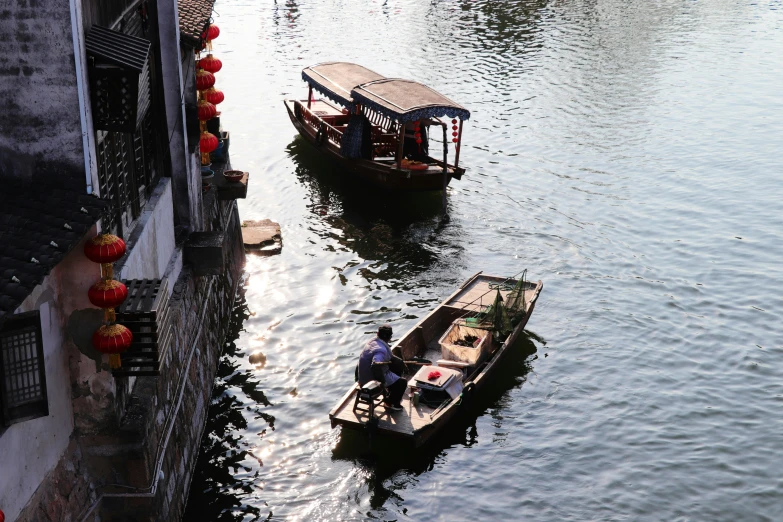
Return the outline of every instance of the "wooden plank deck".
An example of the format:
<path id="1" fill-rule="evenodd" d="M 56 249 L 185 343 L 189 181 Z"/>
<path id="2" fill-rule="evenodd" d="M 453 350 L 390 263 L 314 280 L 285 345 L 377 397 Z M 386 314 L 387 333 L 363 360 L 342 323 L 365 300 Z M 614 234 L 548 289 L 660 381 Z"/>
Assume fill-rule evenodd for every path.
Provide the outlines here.
<path id="1" fill-rule="evenodd" d="M 341 110 L 330 103 L 324 100 L 315 100 L 311 102 L 310 111 L 314 114 L 321 117 L 326 116 L 335 116 L 343 114 Z M 307 100 L 301 100 L 301 103 L 307 108 Z"/>
<path id="2" fill-rule="evenodd" d="M 472 281 L 455 296 L 446 303 L 447 306 L 464 309 L 467 312 L 476 312 L 483 311 L 493 304 L 497 290 L 490 288 L 490 284 L 502 283 L 503 279 L 482 275 Z M 525 300 L 527 304 L 533 297 L 535 293 L 536 284 L 527 282 L 525 288 Z M 503 300 L 506 301 L 510 292 L 510 287 L 517 283 L 511 279 L 508 285 L 504 285 L 507 289 L 501 288 L 500 291 Z"/>
<path id="3" fill-rule="evenodd" d="M 408 387 L 401 401 L 403 409 L 399 411 L 391 411 L 381 406 L 376 407 L 375 415 L 378 419 L 378 430 L 391 432 L 402 435 L 413 436 L 414 431 L 431 423 L 430 414 L 436 410 L 422 403 L 415 407 L 410 399 L 410 390 Z M 355 391 L 347 400 L 342 403 L 335 413 L 334 418 L 361 428 L 369 419 L 369 415 L 362 411 L 354 412 L 353 408 L 355 397 Z"/>

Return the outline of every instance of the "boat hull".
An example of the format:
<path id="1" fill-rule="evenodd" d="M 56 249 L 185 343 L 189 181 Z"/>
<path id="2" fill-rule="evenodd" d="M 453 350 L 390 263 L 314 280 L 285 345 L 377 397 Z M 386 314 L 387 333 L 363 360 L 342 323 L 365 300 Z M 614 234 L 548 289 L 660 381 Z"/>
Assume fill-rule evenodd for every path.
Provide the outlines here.
<path id="1" fill-rule="evenodd" d="M 310 144 L 337 164 L 343 173 L 382 189 L 405 192 L 440 191 L 443 187 L 443 174 L 441 170 L 428 172 L 400 169 L 390 165 L 370 160 L 346 158 L 340 153 L 340 148 L 328 139 L 317 140 L 316 131 L 295 115 L 294 101 L 284 101 L 290 120 L 301 136 Z M 447 175 L 447 186 L 453 178 L 460 179 L 463 169 L 452 169 Z"/>

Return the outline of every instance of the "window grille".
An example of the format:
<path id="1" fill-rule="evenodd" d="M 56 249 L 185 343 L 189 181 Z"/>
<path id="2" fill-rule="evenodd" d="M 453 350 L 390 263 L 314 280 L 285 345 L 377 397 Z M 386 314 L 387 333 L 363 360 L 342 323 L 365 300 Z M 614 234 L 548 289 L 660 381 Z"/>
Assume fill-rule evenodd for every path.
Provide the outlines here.
<path id="1" fill-rule="evenodd" d="M 46 388 L 43 348 L 39 312 L 35 311 L 10 317 L 0 329 L 0 401 L 2 409 L 2 424 L 8 425 L 25 420 L 48 415 L 48 402 Z"/>
<path id="2" fill-rule="evenodd" d="M 113 211 L 104 224 L 105 230 L 114 230 L 119 225 L 126 229 L 132 221 L 139 217 L 141 210 L 146 202 L 152 189 L 159 177 L 155 161 L 155 153 L 156 135 L 151 112 L 148 112 L 138 130 L 132 134 L 117 132 L 102 133 L 103 139 L 99 141 L 97 149 L 98 174 L 101 197 L 112 201 Z"/>

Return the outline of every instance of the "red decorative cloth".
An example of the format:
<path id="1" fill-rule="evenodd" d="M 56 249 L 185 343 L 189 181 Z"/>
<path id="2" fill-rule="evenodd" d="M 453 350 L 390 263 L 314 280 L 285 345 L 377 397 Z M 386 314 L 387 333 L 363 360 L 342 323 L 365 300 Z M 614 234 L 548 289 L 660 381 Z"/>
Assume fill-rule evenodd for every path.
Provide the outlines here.
<path id="1" fill-rule="evenodd" d="M 428 373 L 428 380 L 436 380 L 441 377 L 441 373 L 439 371 L 435 370 Z"/>

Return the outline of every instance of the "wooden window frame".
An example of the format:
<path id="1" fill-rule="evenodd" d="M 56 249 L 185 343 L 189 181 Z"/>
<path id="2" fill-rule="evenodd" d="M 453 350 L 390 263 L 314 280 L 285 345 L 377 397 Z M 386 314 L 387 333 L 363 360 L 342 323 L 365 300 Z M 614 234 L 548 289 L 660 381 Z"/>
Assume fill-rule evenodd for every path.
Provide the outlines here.
<path id="1" fill-rule="evenodd" d="M 44 352 L 40 316 L 40 312 L 36 311 L 12 315 L 0 327 L 0 425 L 5 426 L 32 419 L 49 415 Z M 16 390 L 8 390 L 11 377 L 7 363 L 8 357 L 6 352 L 11 350 L 5 345 L 5 339 L 11 335 L 25 330 L 32 331 L 35 335 L 35 355 L 27 360 L 35 360 L 36 370 L 38 374 L 38 385 L 40 398 L 20 405 L 13 405 L 9 403 L 9 398 Z M 21 372 L 16 376 L 22 376 Z"/>

